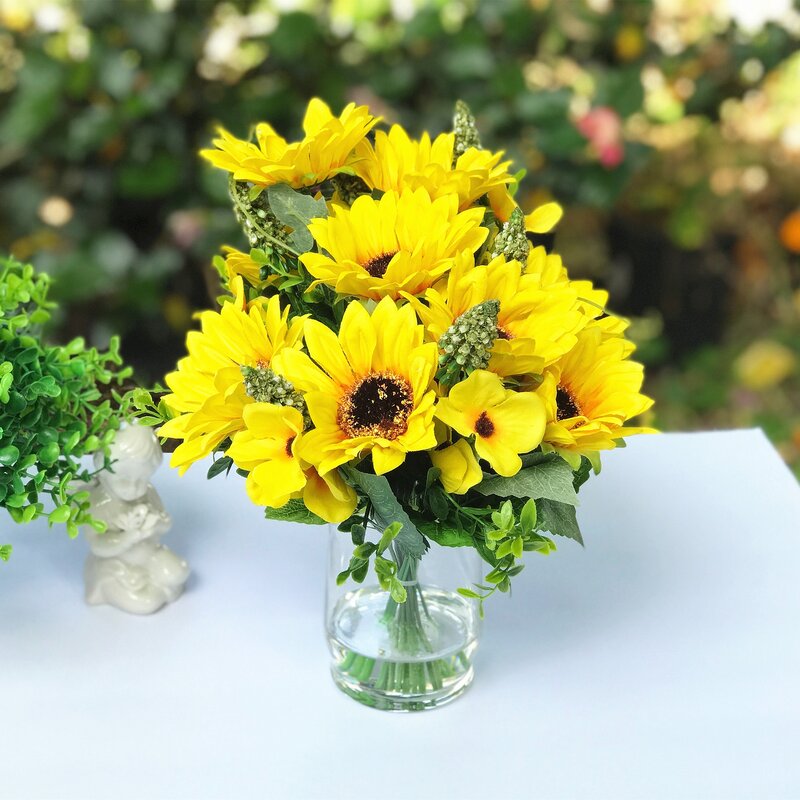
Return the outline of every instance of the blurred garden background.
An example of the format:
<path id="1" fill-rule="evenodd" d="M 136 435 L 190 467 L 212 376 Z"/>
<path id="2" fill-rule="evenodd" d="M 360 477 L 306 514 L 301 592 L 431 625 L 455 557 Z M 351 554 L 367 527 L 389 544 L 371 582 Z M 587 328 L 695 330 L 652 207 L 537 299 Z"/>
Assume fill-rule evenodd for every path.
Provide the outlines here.
<path id="1" fill-rule="evenodd" d="M 307 99 L 318 94 L 337 110 L 348 101 L 367 102 L 388 121 L 400 121 L 413 132 L 449 130 L 454 100 L 464 98 L 474 110 L 486 147 L 503 148 L 527 171 L 521 200 L 527 206 L 554 198 L 567 208 L 553 243 L 574 276 L 589 277 L 612 292 L 612 308 L 633 319 L 632 336 L 649 371 L 647 389 L 657 400 L 654 423 L 668 431 L 760 425 L 800 475 L 800 9 L 789 0 L 630 0 L 511 0 L 439 2 L 420 0 L 251 0 L 0 0 L 0 248 L 53 274 L 62 310 L 50 332 L 54 339 L 80 335 L 102 346 L 113 332 L 123 334 L 123 352 L 144 383 L 159 380 L 179 356 L 195 310 L 208 306 L 216 293 L 211 260 L 223 244 L 247 247 L 228 204 L 225 175 L 201 163 L 196 152 L 208 143 L 217 122 L 243 137 L 254 121 L 269 120 L 284 136 L 297 134 Z"/>

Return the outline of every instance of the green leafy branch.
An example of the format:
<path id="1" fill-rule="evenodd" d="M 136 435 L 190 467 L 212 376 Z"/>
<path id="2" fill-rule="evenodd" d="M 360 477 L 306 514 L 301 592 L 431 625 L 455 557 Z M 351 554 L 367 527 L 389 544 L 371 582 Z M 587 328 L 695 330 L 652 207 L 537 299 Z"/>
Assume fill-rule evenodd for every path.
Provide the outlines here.
<path id="1" fill-rule="evenodd" d="M 355 547 L 348 566 L 337 575 L 336 581 L 338 586 L 350 579 L 362 584 L 368 572 L 370 560 L 374 555 L 374 570 L 380 585 L 385 591 L 389 591 L 392 599 L 399 605 L 407 600 L 407 591 L 400 576 L 403 560 L 392 545 L 402 529 L 402 523 L 395 522 L 386 527 L 377 543 L 365 541 L 366 527 L 362 522 L 350 524 L 348 529 Z M 391 552 L 392 560 L 383 556 L 387 550 Z M 369 514 L 368 510 L 362 520 Z"/>
<path id="2" fill-rule="evenodd" d="M 159 384 L 149 389 L 138 387 L 130 390 L 124 394 L 114 394 L 125 420 L 135 419 L 139 424 L 151 427 L 160 426 L 175 416 L 160 396 L 167 390 Z"/>
<path id="3" fill-rule="evenodd" d="M 49 524 L 64 524 L 69 535 L 76 536 L 82 524 L 104 529 L 103 523 L 90 518 L 88 493 L 76 484 L 90 481 L 96 473 L 84 466 L 84 457 L 97 452 L 105 453 L 124 415 L 120 406 L 121 397 L 114 387 L 123 385 L 132 372 L 122 364 L 117 338 L 111 340 L 107 353 L 88 347 L 80 337 L 64 345 L 47 345 L 42 342 L 41 325 L 46 322 L 54 305 L 46 299 L 50 280 L 12 258 L 0 258 L 0 443 L 0 504 L 17 524 L 29 522 L 45 514 L 43 498 L 49 497 L 55 507 L 47 514 Z"/>
<path id="4" fill-rule="evenodd" d="M 545 555 L 556 550 L 556 545 L 551 539 L 541 534 L 537 528 L 537 508 L 535 499 L 528 499 L 519 512 L 515 513 L 512 501 L 507 499 L 497 511 L 491 513 L 492 526 L 484 529 L 485 545 L 494 557 L 494 568 L 485 576 L 486 584 L 477 584 L 475 589 L 459 588 L 459 592 L 462 596 L 478 600 L 480 616 L 484 614 L 484 602 L 497 591 L 508 593 L 511 587 L 511 579 L 520 573 L 525 566 L 517 561 L 522 558 L 524 552 L 533 551 Z"/>

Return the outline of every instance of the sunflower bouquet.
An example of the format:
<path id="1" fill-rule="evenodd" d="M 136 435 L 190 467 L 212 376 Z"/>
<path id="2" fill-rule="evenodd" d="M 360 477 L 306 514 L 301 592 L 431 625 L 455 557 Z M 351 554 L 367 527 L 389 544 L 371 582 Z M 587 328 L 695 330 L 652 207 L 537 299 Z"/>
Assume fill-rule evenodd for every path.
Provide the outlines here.
<path id="1" fill-rule="evenodd" d="M 215 261 L 224 291 L 220 309 L 199 314 L 200 330 L 188 333 L 187 354 L 166 379 L 169 390 L 151 421 L 164 420 L 159 435 L 179 441 L 170 462 L 181 471 L 213 454 L 209 477 L 233 469 L 246 478 L 247 494 L 270 518 L 307 523 L 334 523 L 353 550 L 336 581 L 351 588 L 374 581 L 385 594 L 380 621 L 393 648 L 406 647 L 408 662 L 341 649 L 338 672 L 374 692 L 415 698 L 441 690 L 467 656 L 463 646 L 444 657 L 431 658 L 435 622 L 418 569 L 430 548 L 469 548 L 485 562 L 485 579 L 458 588 L 460 601 L 479 606 L 495 591 L 507 592 L 527 550 L 545 554 L 555 549 L 553 535 L 582 541 L 575 514 L 576 490 L 599 465 L 599 452 L 622 444 L 622 437 L 647 430 L 623 426 L 653 402 L 640 393 L 644 369 L 629 358 L 634 347 L 625 337 L 626 321 L 606 311 L 607 294 L 587 281 L 571 280 L 559 256 L 536 242 L 553 229 L 563 211 L 552 201 L 525 214 L 514 199 L 521 176 L 501 154 L 482 148 L 473 117 L 464 103 L 457 104 L 452 132 L 414 139 L 398 124 L 384 131 L 366 106 L 348 105 L 338 117 L 316 98 L 306 108 L 303 140 L 290 144 L 265 123 L 256 125 L 252 140 L 243 141 L 223 130 L 202 156 L 228 173 L 233 208 L 250 245 L 246 252 L 227 247 Z"/>

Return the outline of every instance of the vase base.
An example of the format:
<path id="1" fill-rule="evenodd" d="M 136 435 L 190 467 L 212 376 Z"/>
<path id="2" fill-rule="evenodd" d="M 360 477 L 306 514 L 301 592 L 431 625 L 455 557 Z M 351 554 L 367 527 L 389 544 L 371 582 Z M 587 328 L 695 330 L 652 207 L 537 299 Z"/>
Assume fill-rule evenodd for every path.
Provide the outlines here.
<path id="1" fill-rule="evenodd" d="M 471 665 L 456 678 L 445 683 L 441 688 L 427 691 L 406 693 L 379 689 L 369 683 L 363 683 L 351 675 L 341 671 L 335 663 L 330 669 L 334 682 L 342 692 L 366 706 L 386 711 L 399 712 L 412 712 L 436 709 L 451 702 L 461 696 L 471 684 L 474 676 L 474 671 Z M 422 665 L 395 665 L 395 668 L 402 667 L 420 669 Z"/>

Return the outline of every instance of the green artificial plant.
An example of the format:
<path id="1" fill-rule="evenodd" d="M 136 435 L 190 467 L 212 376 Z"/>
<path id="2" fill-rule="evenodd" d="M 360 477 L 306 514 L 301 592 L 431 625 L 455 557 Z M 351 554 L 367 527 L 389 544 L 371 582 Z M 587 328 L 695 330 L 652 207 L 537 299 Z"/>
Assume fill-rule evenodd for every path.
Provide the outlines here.
<path id="1" fill-rule="evenodd" d="M 25 523 L 46 515 L 49 524 L 65 524 L 69 536 L 76 536 L 81 525 L 87 524 L 101 531 L 103 524 L 90 516 L 88 494 L 78 484 L 90 480 L 93 474 L 84 457 L 107 449 L 122 418 L 123 397 L 115 390 L 132 372 L 122 365 L 117 338 L 112 338 L 108 352 L 99 351 L 77 338 L 65 345 L 44 344 L 41 327 L 48 321 L 55 304 L 47 300 L 50 278 L 11 257 L 0 257 L 0 507 L 5 508 L 14 522 Z M 0 560 L 7 561 L 11 553 L 11 545 L 1 545 Z"/>

